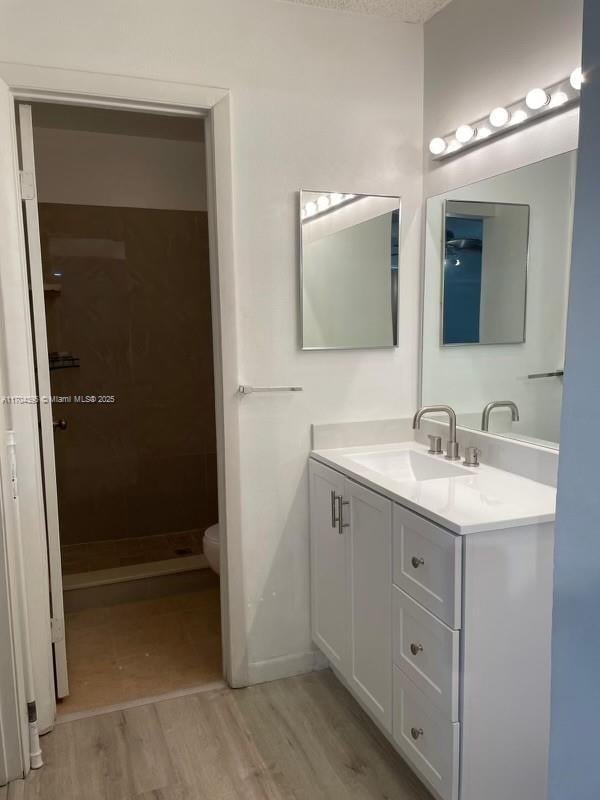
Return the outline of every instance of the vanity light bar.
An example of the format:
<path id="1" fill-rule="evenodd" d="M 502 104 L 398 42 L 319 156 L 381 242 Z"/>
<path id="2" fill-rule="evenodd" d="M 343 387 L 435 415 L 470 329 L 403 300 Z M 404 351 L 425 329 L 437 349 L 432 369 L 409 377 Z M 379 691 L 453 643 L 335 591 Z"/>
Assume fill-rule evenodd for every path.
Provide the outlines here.
<path id="1" fill-rule="evenodd" d="M 469 124 L 460 125 L 454 132 L 443 137 L 434 137 L 429 144 L 429 150 L 434 160 L 442 160 L 472 147 L 479 145 L 484 141 L 514 132 L 519 128 L 553 114 L 560 113 L 575 106 L 579 103 L 581 86 L 584 80 L 581 68 L 577 68 L 566 78 L 546 88 L 537 87 L 530 90 L 524 98 L 506 107 L 495 107 L 488 116 Z"/>
<path id="2" fill-rule="evenodd" d="M 345 194 L 334 192 L 332 193 L 323 193 L 314 201 L 310 201 L 306 202 L 301 210 L 301 215 L 303 221 L 319 215 L 325 213 L 349 202 L 356 198 L 356 194 Z"/>

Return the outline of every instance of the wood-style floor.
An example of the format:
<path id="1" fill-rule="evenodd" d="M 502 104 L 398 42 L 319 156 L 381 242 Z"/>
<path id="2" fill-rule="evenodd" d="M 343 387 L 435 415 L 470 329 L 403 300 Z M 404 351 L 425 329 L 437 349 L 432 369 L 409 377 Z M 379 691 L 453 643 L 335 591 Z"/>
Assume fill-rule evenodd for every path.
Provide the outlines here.
<path id="1" fill-rule="evenodd" d="M 223 690 L 206 692 L 61 724 L 43 739 L 45 767 L 14 785 L 1 799 L 18 800 L 432 800 L 394 750 L 328 670 L 240 690 Z"/>

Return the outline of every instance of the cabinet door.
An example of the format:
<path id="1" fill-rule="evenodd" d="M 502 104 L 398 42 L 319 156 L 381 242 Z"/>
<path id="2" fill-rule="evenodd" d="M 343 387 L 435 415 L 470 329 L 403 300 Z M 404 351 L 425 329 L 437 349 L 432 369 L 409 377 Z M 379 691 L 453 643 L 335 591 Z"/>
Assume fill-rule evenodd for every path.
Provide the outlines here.
<path id="1" fill-rule="evenodd" d="M 348 678 L 350 642 L 348 607 L 349 603 L 348 588 L 348 551 L 346 533 L 338 524 L 339 508 L 344 489 L 344 479 L 342 475 L 312 459 L 309 466 L 310 484 L 311 593 L 311 620 L 313 640 L 335 668 Z"/>
<path id="2" fill-rule="evenodd" d="M 358 697 L 384 727 L 391 731 L 392 715 L 392 639 L 391 635 L 392 577 L 392 508 L 389 500 L 347 479 L 343 499 L 349 503 L 343 507 L 345 521 L 351 524 L 345 531 L 350 543 L 350 586 L 351 608 L 351 687 Z"/>

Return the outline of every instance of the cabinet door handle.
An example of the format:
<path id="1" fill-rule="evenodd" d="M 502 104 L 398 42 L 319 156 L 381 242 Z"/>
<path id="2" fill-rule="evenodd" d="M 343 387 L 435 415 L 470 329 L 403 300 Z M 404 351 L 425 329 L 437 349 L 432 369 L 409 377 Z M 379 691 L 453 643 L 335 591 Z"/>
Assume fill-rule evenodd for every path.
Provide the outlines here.
<path id="1" fill-rule="evenodd" d="M 413 556 L 411 560 L 411 565 L 412 563 L 413 568 L 417 569 L 425 563 L 423 558 L 418 558 L 420 557 Z"/>
<path id="2" fill-rule="evenodd" d="M 349 501 L 344 501 L 342 496 L 337 496 L 338 506 L 337 523 L 338 521 L 338 534 L 342 535 L 344 529 L 350 527 L 349 523 L 343 523 L 343 507 L 349 505 Z"/>
<path id="3" fill-rule="evenodd" d="M 424 735 L 424 732 L 422 728 L 411 727 L 411 735 L 414 740 L 417 740 Z"/>
<path id="4" fill-rule="evenodd" d="M 423 652 L 423 648 L 422 644 L 418 643 L 411 643 L 410 647 L 411 653 L 415 656 L 422 652 Z"/>
<path id="5" fill-rule="evenodd" d="M 335 491 L 336 490 L 331 490 L 331 527 L 335 529 L 337 527 L 338 519 L 336 513 L 336 501 L 337 497 Z"/>

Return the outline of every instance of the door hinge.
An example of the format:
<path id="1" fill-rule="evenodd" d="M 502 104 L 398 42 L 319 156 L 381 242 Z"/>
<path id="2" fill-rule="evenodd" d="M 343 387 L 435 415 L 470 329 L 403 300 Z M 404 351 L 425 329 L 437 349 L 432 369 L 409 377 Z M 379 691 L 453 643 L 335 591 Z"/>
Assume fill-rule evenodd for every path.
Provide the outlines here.
<path id="1" fill-rule="evenodd" d="M 35 182 L 33 173 L 21 170 L 19 174 L 20 178 L 21 198 L 24 200 L 35 200 Z"/>
<path id="2" fill-rule="evenodd" d="M 51 618 L 51 640 L 52 644 L 63 641 L 65 637 L 64 620 L 59 618 Z"/>

